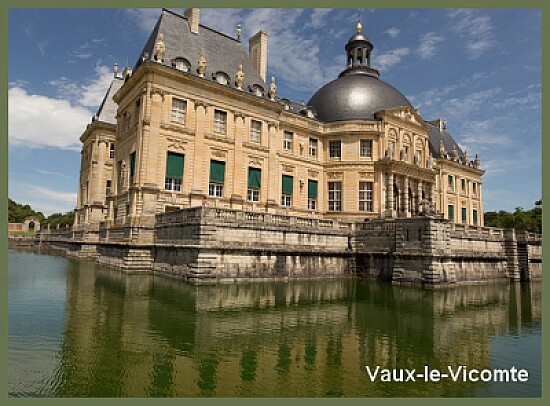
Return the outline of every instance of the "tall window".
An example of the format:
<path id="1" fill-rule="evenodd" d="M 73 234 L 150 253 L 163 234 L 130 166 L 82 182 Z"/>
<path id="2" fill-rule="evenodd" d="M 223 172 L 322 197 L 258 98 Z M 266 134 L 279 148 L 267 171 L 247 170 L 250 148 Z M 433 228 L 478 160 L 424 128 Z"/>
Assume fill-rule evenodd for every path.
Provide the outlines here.
<path id="1" fill-rule="evenodd" d="M 454 220 L 454 205 L 448 205 L 448 219 L 450 220 Z"/>
<path id="2" fill-rule="evenodd" d="M 472 214 L 472 220 L 474 225 L 477 225 L 478 223 L 478 213 L 476 209 L 473 209 Z"/>
<path id="3" fill-rule="evenodd" d="M 105 193 L 106 191 L 106 196 L 109 196 L 111 192 L 112 182 L 111 180 L 107 180 L 106 183 L 106 188 Z"/>
<path id="4" fill-rule="evenodd" d="M 181 191 L 181 185 L 183 176 L 184 164 L 184 155 L 172 152 L 167 152 L 166 168 L 165 179 L 165 190 L 177 191 Z"/>
<path id="5" fill-rule="evenodd" d="M 328 182 L 328 211 L 341 211 L 342 186 L 341 182 Z"/>
<path id="6" fill-rule="evenodd" d="M 388 142 L 388 153 L 390 153 L 393 155 L 389 156 L 390 159 L 393 159 L 395 155 L 395 141 L 391 140 L 389 141 Z"/>
<path id="7" fill-rule="evenodd" d="M 473 182 L 472 185 L 472 191 L 474 196 L 477 196 L 478 191 L 477 188 L 477 182 Z"/>
<path id="8" fill-rule="evenodd" d="M 178 99 L 176 98 L 172 98 L 172 100 L 171 121 L 176 122 L 181 124 L 185 123 L 186 110 L 187 104 L 185 100 Z"/>
<path id="9" fill-rule="evenodd" d="M 341 158 L 341 141 L 339 140 L 331 140 L 333 141 L 329 141 L 329 157 L 337 159 Z"/>
<path id="10" fill-rule="evenodd" d="M 218 110 L 214 110 L 214 126 L 213 128 L 214 132 L 225 134 L 226 133 L 227 123 L 227 113 L 223 111 Z"/>
<path id="11" fill-rule="evenodd" d="M 308 180 L 308 209 L 311 210 L 316 210 L 317 208 L 317 202 L 318 186 L 318 182 L 314 180 Z"/>
<path id="12" fill-rule="evenodd" d="M 467 219 L 467 208 L 465 207 L 463 207 L 461 211 L 461 213 L 462 223 L 466 223 Z"/>
<path id="13" fill-rule="evenodd" d="M 309 138 L 309 156 L 312 157 L 317 157 L 318 151 L 318 139 L 314 138 Z"/>
<path id="14" fill-rule="evenodd" d="M 367 140 L 361 139 L 360 142 L 360 157 L 365 158 L 371 158 L 372 156 L 372 140 Z"/>
<path id="15" fill-rule="evenodd" d="M 247 199 L 248 201 L 257 202 L 260 200 L 261 178 L 261 169 L 249 167 L 248 170 L 248 182 Z"/>
<path id="16" fill-rule="evenodd" d="M 463 193 L 466 193 L 466 179 L 462 178 L 461 181 L 461 189 Z"/>
<path id="17" fill-rule="evenodd" d="M 136 152 L 132 152 L 130 155 L 130 168 L 129 172 L 130 176 L 130 185 L 133 184 L 134 180 L 135 171 L 136 159 Z"/>
<path id="18" fill-rule="evenodd" d="M 223 189 L 225 174 L 225 162 L 219 161 L 211 160 L 210 167 L 210 175 L 209 192 L 209 196 L 218 197 L 223 197 Z"/>
<path id="19" fill-rule="evenodd" d="M 114 143 L 110 143 L 109 151 L 109 155 L 110 159 L 113 159 L 115 154 L 115 148 Z"/>
<path id="20" fill-rule="evenodd" d="M 255 120 L 251 120 L 250 133 L 250 141 L 259 143 L 261 140 L 261 135 L 262 123 L 259 121 Z"/>
<path id="21" fill-rule="evenodd" d="M 451 192 L 455 191 L 454 190 L 454 179 L 452 175 L 448 175 L 448 190 Z"/>
<path id="22" fill-rule="evenodd" d="M 293 133 L 288 131 L 284 131 L 283 145 L 283 149 L 291 151 L 293 147 Z"/>
<path id="23" fill-rule="evenodd" d="M 291 176 L 286 175 L 282 175 L 282 186 L 281 205 L 285 207 L 290 207 L 292 206 L 293 184 L 293 177 Z"/>
<path id="24" fill-rule="evenodd" d="M 362 211 L 373 212 L 373 182 L 359 182 L 359 210 Z"/>

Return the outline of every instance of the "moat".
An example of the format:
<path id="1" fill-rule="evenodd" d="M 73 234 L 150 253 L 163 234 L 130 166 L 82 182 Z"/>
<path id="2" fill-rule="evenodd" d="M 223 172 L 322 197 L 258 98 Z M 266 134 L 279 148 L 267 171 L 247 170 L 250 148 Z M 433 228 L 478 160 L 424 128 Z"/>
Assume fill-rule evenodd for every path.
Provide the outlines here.
<path id="1" fill-rule="evenodd" d="M 396 397 L 541 397 L 542 284 L 499 281 L 434 290 L 400 286 L 353 278 L 203 285 L 194 285 L 158 275 L 134 275 L 103 267 L 91 261 L 82 261 L 27 252 L 9 251 L 8 395 L 15 397 Z M 464 365 L 470 368 L 523 368 L 529 371 L 529 380 L 523 383 L 457 382 L 453 381 L 401 383 L 370 382 L 365 365 L 379 365 L 383 368 L 445 368 Z"/>

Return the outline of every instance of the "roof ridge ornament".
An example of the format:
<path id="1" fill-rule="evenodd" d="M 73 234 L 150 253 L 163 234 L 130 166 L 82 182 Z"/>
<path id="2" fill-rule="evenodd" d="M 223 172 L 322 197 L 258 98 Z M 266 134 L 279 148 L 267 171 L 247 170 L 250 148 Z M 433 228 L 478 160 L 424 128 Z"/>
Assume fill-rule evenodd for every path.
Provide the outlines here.
<path id="1" fill-rule="evenodd" d="M 198 60 L 198 66 L 197 70 L 199 77 L 205 77 L 206 67 L 206 60 L 204 50 L 201 50 L 201 53 Z"/>
<path id="2" fill-rule="evenodd" d="M 243 89 L 244 79 L 244 74 L 242 64 L 239 64 L 239 66 L 236 74 L 235 83 L 237 89 L 241 90 Z"/>
<path id="3" fill-rule="evenodd" d="M 164 63 L 165 49 L 164 37 L 163 33 L 159 33 L 157 41 L 155 47 L 155 58 L 156 62 L 160 63 Z"/>
<path id="4" fill-rule="evenodd" d="M 271 77 L 271 83 L 269 87 L 269 92 L 268 94 L 270 99 L 273 101 L 275 100 L 276 92 L 277 87 L 275 81 L 275 77 Z"/>
<path id="5" fill-rule="evenodd" d="M 363 27 L 361 22 L 360 19 L 357 23 L 356 28 L 356 32 L 358 33 L 362 33 L 362 29 Z"/>

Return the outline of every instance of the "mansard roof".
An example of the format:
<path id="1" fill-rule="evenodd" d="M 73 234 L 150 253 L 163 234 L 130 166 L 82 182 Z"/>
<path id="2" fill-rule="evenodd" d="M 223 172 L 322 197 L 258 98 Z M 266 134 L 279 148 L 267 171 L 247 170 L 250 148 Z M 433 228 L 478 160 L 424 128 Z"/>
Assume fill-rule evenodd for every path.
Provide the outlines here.
<path id="1" fill-rule="evenodd" d="M 155 61 L 155 48 L 159 34 L 163 33 L 165 46 L 165 54 L 163 64 L 167 66 L 172 66 L 172 62 L 178 58 L 184 58 L 191 64 L 190 74 L 197 75 L 198 60 L 203 51 L 206 61 L 206 67 L 205 78 L 210 79 L 218 72 L 225 72 L 231 80 L 230 86 L 234 87 L 235 76 L 241 64 L 244 72 L 244 82 L 243 89 L 247 90 L 255 84 L 263 87 L 265 95 L 268 88 L 238 40 L 203 25 L 199 23 L 198 33 L 192 33 L 187 18 L 164 8 L 136 64 L 135 69 L 139 67 L 146 52 L 147 60 Z"/>
<path id="2" fill-rule="evenodd" d="M 437 158 L 441 157 L 440 152 L 439 154 L 440 143 L 442 140 L 446 152 L 450 154 L 455 146 L 459 157 L 464 156 L 464 153 L 454 139 L 451 134 L 446 131 L 445 128 L 441 128 L 439 125 L 439 120 L 426 122 L 430 128 L 429 133 L 429 146 L 432 156 Z"/>
<path id="3" fill-rule="evenodd" d="M 105 122 L 105 123 L 116 124 L 117 120 L 116 118 L 118 106 L 113 99 L 114 94 L 120 89 L 124 81 L 121 77 L 114 77 L 100 106 L 95 116 L 94 115 L 94 120 Z"/>

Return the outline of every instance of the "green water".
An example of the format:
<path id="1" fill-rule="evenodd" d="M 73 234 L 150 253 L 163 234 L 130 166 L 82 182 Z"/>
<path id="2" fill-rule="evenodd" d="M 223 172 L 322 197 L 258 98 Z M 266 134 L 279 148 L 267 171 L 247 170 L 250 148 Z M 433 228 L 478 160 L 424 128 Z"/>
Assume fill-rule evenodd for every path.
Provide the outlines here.
<path id="1" fill-rule="evenodd" d="M 157 276 L 127 275 L 87 262 L 20 252 L 9 252 L 9 395 L 20 397 L 385 397 L 541 396 L 541 324 L 542 284 L 490 284 L 431 291 L 351 279 L 201 286 L 195 286 Z M 390 383 L 370 380 L 365 365 L 420 370 L 426 365 L 443 370 L 461 365 L 471 368 L 525 368 L 529 374 L 528 382 L 503 383 L 454 381 Z"/>

